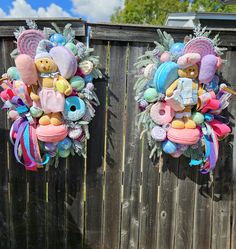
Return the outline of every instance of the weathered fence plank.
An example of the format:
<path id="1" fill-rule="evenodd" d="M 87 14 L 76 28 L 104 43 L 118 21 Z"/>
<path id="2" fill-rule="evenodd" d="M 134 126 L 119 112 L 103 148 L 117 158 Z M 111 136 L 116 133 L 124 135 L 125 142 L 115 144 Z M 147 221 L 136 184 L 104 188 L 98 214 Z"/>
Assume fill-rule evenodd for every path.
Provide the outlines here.
<path id="1" fill-rule="evenodd" d="M 0 200 L 2 200 L 2 204 L 0 206 L 0 247 L 6 248 L 10 246 L 10 214 L 9 205 L 10 207 L 9 198 L 9 188 L 8 184 L 9 178 L 8 174 L 9 158 L 10 150 L 9 152 L 8 134 L 8 130 L 9 128 L 7 119 L 6 115 L 6 111 L 1 111 L 0 116 L 0 149 L 1 147 L 0 154 L 1 163 L 0 166 L 0 173 L 1 171 L 0 178 Z M 6 66 L 6 61 L 2 60 L 0 62 L 0 70 L 1 74 L 5 72 L 4 71 Z M 0 40 L 0 47 L 1 51 L 5 51 L 5 44 L 4 40 Z M 1 106 L 2 108 L 2 104 L 1 102 Z"/>
<path id="2" fill-rule="evenodd" d="M 54 165 L 50 167 L 47 178 L 48 184 L 48 201 L 47 206 L 48 204 L 47 211 L 47 221 L 48 243 L 48 248 L 64 248 L 65 244 L 66 244 L 65 237 L 65 183 L 66 179 L 65 172 L 65 159 L 60 159 L 59 165 L 56 169 Z"/>
<path id="3" fill-rule="evenodd" d="M 144 143 L 142 154 L 142 184 L 141 193 L 140 216 L 140 235 L 139 248 L 144 249 L 156 249 L 157 238 L 156 240 L 157 233 L 156 228 L 157 230 L 157 218 L 156 220 L 157 214 L 158 195 L 159 175 L 159 165 L 154 165 L 149 157 L 150 151 L 148 148 L 146 139 Z"/>
<path id="4" fill-rule="evenodd" d="M 176 41 L 182 41 L 186 35 L 192 34 L 192 29 L 181 27 L 183 28 L 177 27 L 164 27 L 147 25 L 145 26 L 141 25 L 119 24 L 106 24 L 88 23 L 88 25 L 92 27 L 92 39 L 115 41 L 134 42 L 140 42 L 153 43 L 153 41 L 158 39 L 156 31 L 158 29 L 164 30 L 173 36 Z M 212 31 L 212 36 L 216 35 L 216 34 L 220 33 L 221 42 L 221 46 L 232 47 L 236 47 L 236 29 L 218 28 L 220 29 L 208 29 Z"/>
<path id="5" fill-rule="evenodd" d="M 109 78 L 108 103 L 109 107 L 108 112 L 107 139 L 106 164 L 105 173 L 105 184 L 104 217 L 104 240 L 103 245 L 104 249 L 108 249 L 112 248 L 115 249 L 119 248 L 120 240 L 120 222 L 121 200 L 122 169 L 123 157 L 123 143 L 124 115 L 125 102 L 126 78 L 126 64 L 127 48 L 126 44 L 121 44 L 117 42 L 112 42 L 111 44 L 109 56 Z"/>
<path id="6" fill-rule="evenodd" d="M 174 249 L 187 249 L 192 247 L 193 231 L 193 217 L 194 211 L 195 191 L 196 171 L 194 168 L 190 168 L 188 164 L 190 159 L 182 156 L 180 159 L 178 173 L 178 183 L 177 194 L 176 217 L 176 225 L 175 238 L 175 242 Z"/>
<path id="7" fill-rule="evenodd" d="M 211 184 L 209 182 L 209 177 L 207 174 L 206 176 L 199 174 L 201 173 L 196 173 L 196 177 L 197 183 L 195 186 L 195 200 L 194 215 L 193 238 L 193 249 L 206 248 L 210 248 L 211 244 L 211 238 L 212 218 L 212 200 L 213 196 Z"/>
<path id="8" fill-rule="evenodd" d="M 66 233 L 67 239 L 66 243 L 68 248 L 83 248 L 84 242 L 84 205 L 84 168 L 85 170 L 84 163 L 84 159 L 74 156 L 67 160 L 68 165 L 67 166 L 66 183 L 67 181 L 66 198 L 65 203 L 67 211 L 66 214 Z"/>
<path id="9" fill-rule="evenodd" d="M 102 229 L 103 196 L 103 186 L 104 164 L 104 152 L 106 117 L 107 82 L 105 78 L 100 80 L 96 80 L 94 83 L 97 95 L 100 101 L 100 106 L 96 107 L 96 115 L 91 123 L 90 128 L 90 134 L 91 138 L 88 142 L 87 164 L 86 185 L 86 209 L 85 213 L 86 217 L 85 228 L 85 239 L 89 244 L 92 248 L 101 248 L 102 244 L 102 237 L 101 233 Z M 95 49 L 94 54 L 100 56 L 101 66 L 102 71 L 105 73 L 107 69 L 106 60 L 107 62 L 107 57 L 108 43 L 97 43 L 89 45 Z"/>
<path id="10" fill-rule="evenodd" d="M 121 229 L 121 249 L 134 249 L 138 248 L 139 234 L 139 209 L 140 187 L 141 179 L 140 175 L 141 169 L 141 142 L 139 138 L 139 131 L 137 125 L 137 115 L 139 111 L 137 106 L 134 100 L 135 94 L 133 89 L 135 81 L 136 69 L 134 68 L 134 64 L 136 61 L 138 56 L 142 55 L 144 52 L 143 44 L 136 43 L 132 43 L 129 47 L 128 58 L 128 64 L 127 87 L 126 100 L 125 125 L 126 129 L 125 138 L 125 155 L 123 172 L 123 201 L 122 206 Z"/>
<path id="11" fill-rule="evenodd" d="M 157 226 L 158 224 L 157 233 L 157 248 L 168 249 L 172 249 L 174 246 L 176 219 L 178 215 L 176 208 L 177 194 L 176 196 L 177 182 L 178 178 L 177 178 L 179 166 L 179 159 L 172 160 L 169 156 L 163 155 L 163 167 L 160 168 L 160 174 L 159 197 L 158 195 L 159 201 L 158 217 Z"/>

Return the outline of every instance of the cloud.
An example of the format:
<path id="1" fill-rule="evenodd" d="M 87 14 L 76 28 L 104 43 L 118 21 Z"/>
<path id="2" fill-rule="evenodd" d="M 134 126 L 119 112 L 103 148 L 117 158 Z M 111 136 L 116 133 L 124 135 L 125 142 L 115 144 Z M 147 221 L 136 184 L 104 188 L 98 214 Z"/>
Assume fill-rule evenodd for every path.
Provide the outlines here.
<path id="1" fill-rule="evenodd" d="M 53 3 L 49 6 L 45 8 L 41 7 L 37 9 L 33 9 L 31 5 L 24 0 L 14 0 L 12 3 L 12 7 L 9 11 L 9 14 L 5 15 L 7 14 L 1 9 L 0 10 L 0 17 L 16 17 L 14 18 L 21 17 L 69 17 L 70 15 L 69 13 L 65 11 L 59 6 Z"/>
<path id="2" fill-rule="evenodd" d="M 123 5 L 123 1 L 121 0 L 95 0 L 97 1 L 91 0 L 72 0 L 73 8 L 71 11 L 75 14 L 78 15 L 82 16 L 86 16 L 89 21 L 109 21 L 110 17 L 113 13 L 116 7 L 124 6 Z"/>
<path id="3" fill-rule="evenodd" d="M 5 17 L 6 17 L 6 13 L 3 11 L 4 10 L 0 8 L 0 18 Z"/>

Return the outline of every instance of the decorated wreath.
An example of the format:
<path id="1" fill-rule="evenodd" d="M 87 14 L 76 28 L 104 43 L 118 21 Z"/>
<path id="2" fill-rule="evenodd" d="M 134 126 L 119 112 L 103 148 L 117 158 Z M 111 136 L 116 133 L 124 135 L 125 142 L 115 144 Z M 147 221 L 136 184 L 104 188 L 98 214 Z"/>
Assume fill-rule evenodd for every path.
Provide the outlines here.
<path id="1" fill-rule="evenodd" d="M 75 32 L 68 23 L 62 31 L 53 23 L 51 28 L 45 28 L 40 31 L 34 21 L 27 21 L 28 29 L 21 27 L 14 33 L 17 40 L 17 49 L 14 50 L 11 55 L 15 60 L 15 67 L 10 67 L 1 79 L 1 86 L 2 90 L 0 96 L 4 103 L 3 108 L 8 108 L 8 116 L 13 122 L 10 131 L 10 139 L 14 146 L 14 152 L 16 160 L 20 163 L 24 165 L 27 170 L 34 170 L 45 165 L 49 166 L 54 163 L 58 163 L 60 157 L 64 158 L 77 154 L 86 157 L 85 148 L 86 140 L 90 138 L 88 125 L 94 116 L 95 112 L 94 106 L 99 105 L 99 101 L 94 91 L 93 79 L 101 78 L 102 74 L 98 68 L 99 58 L 90 54 L 94 50 L 75 39 Z"/>
<path id="2" fill-rule="evenodd" d="M 135 65 L 139 72 L 135 86 L 136 94 L 136 100 L 141 111 L 138 118 L 139 125 L 143 127 L 141 138 L 146 132 L 149 145 L 151 149 L 150 158 L 158 158 L 163 151 L 176 159 L 182 155 L 190 157 L 190 166 L 198 166 L 202 174 L 207 173 L 213 169 L 217 163 L 219 152 L 219 141 L 229 135 L 231 131 L 228 118 L 221 113 L 229 104 L 230 98 L 235 92 L 223 81 L 221 76 L 217 71 L 221 67 L 222 61 L 221 56 L 224 49 L 218 47 L 219 43 L 219 39 L 218 35 L 211 39 L 209 38 L 210 33 L 198 26 L 194 31 L 194 35 L 185 37 L 184 42 L 175 42 L 171 35 L 158 30 L 159 42 L 155 42 L 156 46 L 154 50 L 145 52 L 138 60 Z"/>

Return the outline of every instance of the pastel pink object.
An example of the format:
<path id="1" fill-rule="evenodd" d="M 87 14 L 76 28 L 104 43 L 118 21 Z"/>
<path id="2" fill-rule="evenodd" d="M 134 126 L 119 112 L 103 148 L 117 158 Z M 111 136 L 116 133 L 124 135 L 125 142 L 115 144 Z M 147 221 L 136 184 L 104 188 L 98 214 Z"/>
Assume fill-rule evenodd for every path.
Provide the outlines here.
<path id="1" fill-rule="evenodd" d="M 160 57 L 160 61 L 163 62 L 165 62 L 170 61 L 171 54 L 169 52 L 165 51 Z"/>
<path id="2" fill-rule="evenodd" d="M 34 61 L 29 55 L 25 54 L 21 54 L 17 56 L 15 60 L 16 67 L 20 75 L 22 81 L 27 85 L 37 85 L 38 80 L 38 76 L 37 69 L 36 69 Z"/>
<path id="3" fill-rule="evenodd" d="M 154 140 L 159 141 L 164 141 L 166 138 L 166 130 L 165 130 L 159 126 L 155 126 L 151 131 L 151 135 Z"/>
<path id="4" fill-rule="evenodd" d="M 184 110 L 185 108 L 184 104 L 182 102 L 180 95 L 179 96 L 178 92 L 174 91 L 173 95 L 171 97 L 167 97 L 166 95 L 165 99 L 166 103 L 170 106 L 171 106 L 172 109 L 177 112 L 180 111 Z"/>
<path id="5" fill-rule="evenodd" d="M 222 65 L 222 61 L 221 57 L 217 57 L 218 62 L 217 65 L 217 69 L 219 69 Z"/>
<path id="6" fill-rule="evenodd" d="M 159 125 L 163 125 L 167 124 L 171 122 L 175 115 L 175 113 L 173 109 L 165 102 L 158 102 L 152 106 L 150 112 L 150 116 L 155 123 Z"/>
<path id="7" fill-rule="evenodd" d="M 36 133 L 39 140 L 44 142 L 48 142 L 52 143 L 61 141 L 67 136 L 68 132 L 66 126 L 64 125 L 55 126 L 50 124 L 51 125 L 38 125 L 36 129 Z"/>
<path id="8" fill-rule="evenodd" d="M 192 66 L 196 64 L 201 61 L 201 55 L 197 53 L 187 53 L 180 57 L 179 58 L 177 62 L 177 63 L 180 67 L 181 68 L 186 68 L 190 66 Z"/>
<path id="9" fill-rule="evenodd" d="M 18 112 L 14 110 L 10 110 L 8 114 L 8 118 L 12 120 L 13 121 L 15 121 L 18 117 L 19 119 L 19 115 Z"/>
<path id="10" fill-rule="evenodd" d="M 144 77 L 151 80 L 154 76 L 155 72 L 157 69 L 155 64 L 148 64 L 145 68 L 143 74 L 144 72 Z"/>
<path id="11" fill-rule="evenodd" d="M 202 109 L 203 107 L 207 105 L 208 102 L 212 99 L 216 99 L 216 95 L 215 95 L 214 91 L 209 91 L 211 92 L 207 92 L 203 94 L 198 97 L 198 109 Z"/>
<path id="12" fill-rule="evenodd" d="M 207 84 L 211 82 L 211 81 L 214 77 L 217 69 L 218 59 L 215 55 L 207 55 L 202 58 L 200 67 L 199 72 L 199 79 L 200 83 L 202 83 Z"/>
<path id="13" fill-rule="evenodd" d="M 210 122 L 209 123 L 213 129 L 215 133 L 218 137 L 223 137 L 229 134 L 230 132 L 231 134 L 231 128 L 227 125 L 217 120 L 214 120 Z"/>
<path id="14" fill-rule="evenodd" d="M 197 129 L 176 129 L 172 128 L 168 130 L 167 134 L 167 138 L 171 141 L 178 144 L 188 145 L 192 145 L 196 144 L 199 141 L 200 137 L 200 133 L 199 129 L 195 128 Z"/>
<path id="15" fill-rule="evenodd" d="M 77 70 L 77 62 L 76 58 L 72 52 L 67 48 L 63 46 L 56 46 L 58 47 L 54 47 L 49 51 L 50 55 L 58 67 L 58 69 L 60 73 L 60 75 L 66 79 L 68 79 L 75 75 L 75 74 Z"/>
<path id="16" fill-rule="evenodd" d="M 210 110 L 216 110 L 220 108 L 221 106 L 221 104 L 219 100 L 217 99 L 210 99 L 207 103 L 202 109 L 201 112 L 204 113 L 208 112 Z"/>
<path id="17" fill-rule="evenodd" d="M 200 55 L 202 59 L 205 55 L 214 54 L 215 54 L 214 45 L 211 39 L 204 37 L 197 37 L 195 38 L 190 40 L 185 46 L 184 50 L 184 54 L 191 53 L 196 53 L 200 54 Z"/>
<path id="18" fill-rule="evenodd" d="M 45 114 L 50 113 L 63 112 L 64 110 L 65 99 L 64 95 L 53 89 L 55 88 L 41 88 L 38 93 L 40 98 L 40 106 L 44 112 Z"/>
<path id="19" fill-rule="evenodd" d="M 34 59 L 38 45 L 41 40 L 46 39 L 44 34 L 43 32 L 39 30 L 29 29 L 30 30 L 23 31 L 17 39 L 17 48 L 20 53 L 21 54 L 25 54 L 29 55 L 32 59 Z"/>
<path id="20" fill-rule="evenodd" d="M 32 106 L 32 101 L 29 95 L 27 87 L 24 82 L 18 80 L 13 82 L 13 90 L 15 94 L 16 95 L 21 98 L 24 103 L 28 106 Z"/>

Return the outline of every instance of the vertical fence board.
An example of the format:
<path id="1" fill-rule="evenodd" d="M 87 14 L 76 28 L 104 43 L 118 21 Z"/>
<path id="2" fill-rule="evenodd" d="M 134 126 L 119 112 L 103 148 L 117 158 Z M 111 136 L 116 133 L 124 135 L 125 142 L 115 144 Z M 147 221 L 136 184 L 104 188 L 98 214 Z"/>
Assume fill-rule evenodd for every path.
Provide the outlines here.
<path id="1" fill-rule="evenodd" d="M 159 176 L 159 172 L 158 165 L 154 166 L 149 157 L 150 151 L 147 144 L 147 140 L 144 138 L 144 144 L 142 153 L 143 155 L 142 162 L 143 160 L 142 175 L 142 188 L 141 192 L 140 217 L 140 235 L 139 248 L 144 249 L 155 249 L 157 242 L 156 235 L 157 237 L 157 221 L 158 205 L 157 199 L 158 201 L 158 192 Z"/>
<path id="2" fill-rule="evenodd" d="M 174 249 L 187 249 L 192 248 L 193 239 L 193 218 L 194 212 L 195 190 L 195 185 L 194 181 L 196 180 L 195 175 L 196 171 L 194 168 L 190 168 L 188 164 L 190 158 L 182 157 L 180 158 L 178 178 L 177 198 L 176 215 L 177 213 L 176 220 L 175 242 Z"/>
<path id="3" fill-rule="evenodd" d="M 210 248 L 211 246 L 211 240 L 212 218 L 212 197 L 213 199 L 212 188 L 209 182 L 208 184 L 209 179 L 209 175 L 201 175 L 200 173 L 196 173 L 197 183 L 195 187 L 195 201 L 194 216 L 193 239 L 193 249 L 199 249 Z"/>
<path id="4" fill-rule="evenodd" d="M 67 243 L 67 248 L 83 248 L 83 244 L 84 238 L 83 236 L 84 232 L 84 160 L 82 157 L 74 156 L 68 159 L 67 174 L 67 193 L 66 204 L 67 212 L 66 221 Z"/>
<path id="5" fill-rule="evenodd" d="M 115 42 L 111 44 L 110 53 L 109 84 L 108 101 L 109 105 L 108 114 L 107 141 L 106 169 L 105 176 L 105 190 L 104 213 L 104 249 L 115 249 L 119 248 L 120 238 L 120 223 L 121 201 L 122 165 L 123 155 L 123 131 L 125 94 L 124 94 L 126 87 L 126 61 L 127 45 Z"/>
<path id="6" fill-rule="evenodd" d="M 160 170 L 160 175 L 159 198 L 159 205 L 158 216 L 157 227 L 158 225 L 157 234 L 157 242 L 158 240 L 157 248 L 168 249 L 172 249 L 174 245 L 175 233 L 175 225 L 176 215 L 178 215 L 176 211 L 176 191 L 178 178 L 177 177 L 178 173 L 179 159 L 172 159 L 168 156 L 164 154 L 163 157 L 163 166 Z"/>
<path id="7" fill-rule="evenodd" d="M 89 129 L 90 131 L 90 139 L 88 142 L 87 164 L 86 187 L 86 215 L 85 234 L 86 242 L 93 248 L 101 248 L 102 240 L 101 232 L 102 230 L 102 219 L 103 197 L 103 185 L 104 163 L 103 157 L 104 157 L 105 128 L 106 100 L 106 91 L 107 83 L 105 77 L 103 79 L 95 80 L 94 84 L 96 89 L 96 93 L 98 97 L 100 102 L 100 106 L 96 107 L 96 115 L 92 121 Z M 107 48 L 107 43 L 103 43 L 99 44 L 90 44 L 95 50 L 94 54 L 99 56 L 101 62 L 100 66 L 103 72 L 107 71 L 106 70 Z"/>
<path id="8" fill-rule="evenodd" d="M 11 230 L 12 230 L 11 246 L 14 248 L 18 248 L 20 249 L 27 248 L 27 235 L 26 231 L 27 217 L 27 211 L 26 207 L 27 197 L 27 191 L 26 172 L 23 166 L 19 164 L 16 164 L 15 159 L 12 157 L 9 162 L 9 168 L 10 174 L 9 172 L 10 190 L 10 206 L 12 218 Z M 14 154 L 12 147 L 10 152 L 13 156 Z"/>
<path id="9" fill-rule="evenodd" d="M 54 167 L 54 165 L 49 168 L 48 175 L 48 197 L 47 220 L 48 244 L 48 248 L 65 248 L 65 243 L 66 245 L 65 238 L 65 183 L 66 179 L 65 174 L 65 159 L 60 158 L 59 164 L 57 168 Z"/>
<path id="10" fill-rule="evenodd" d="M 23 166 L 16 163 L 14 156 L 13 149 L 11 144 L 9 144 L 10 148 L 9 156 L 8 160 L 9 170 L 10 201 L 11 225 L 11 247 L 16 248 L 22 248 L 22 249 L 27 247 L 27 235 L 26 231 L 27 217 L 27 211 L 26 207 L 27 197 L 27 189 L 26 174 L 25 170 Z M 4 62 L 4 67 L 3 69 L 6 73 L 7 68 L 13 65 L 13 61 L 10 56 L 10 52 L 14 49 L 15 45 L 12 40 L 12 38 L 7 38 L 3 40 L 3 56 L 2 58 Z"/>
<path id="11" fill-rule="evenodd" d="M 121 230 L 121 249 L 127 249 L 138 248 L 139 234 L 139 208 L 140 186 L 141 178 L 140 180 L 141 164 L 141 141 L 139 137 L 139 133 L 137 125 L 137 117 L 139 110 L 137 105 L 134 100 L 135 94 L 133 89 L 135 81 L 135 76 L 137 73 L 134 67 L 134 63 L 137 61 L 137 57 L 143 54 L 144 50 L 142 44 L 136 43 L 132 43 L 129 48 L 128 67 L 127 85 L 126 112 L 125 124 L 126 128 L 125 143 L 125 151 L 123 183 L 123 200 L 122 207 Z"/>
<path id="12" fill-rule="evenodd" d="M 218 249 L 222 248 L 229 249 L 230 247 L 230 215 L 231 211 L 230 200 L 231 198 L 230 189 L 227 182 L 228 180 L 226 171 L 230 169 L 228 167 L 225 163 L 224 157 L 227 157 L 224 143 L 220 144 L 221 151 L 217 166 L 214 173 L 214 182 L 213 195 L 214 195 L 212 220 L 213 224 L 212 231 L 212 240 L 211 249 Z M 219 165 L 224 165 L 223 170 Z"/>
<path id="13" fill-rule="evenodd" d="M 7 111 L 1 111 L 0 114 L 0 149 L 1 147 L 0 154 L 0 161 L 1 159 L 0 170 L 1 174 L 0 175 L 0 198 L 1 202 L 0 209 L 0 247 L 4 248 L 8 248 L 9 245 L 10 247 L 10 220 L 9 205 L 8 190 L 9 192 L 8 185 L 8 181 L 9 181 L 8 177 L 9 147 L 8 138 L 9 134 L 7 117 L 6 112 Z M 0 50 L 1 58 L 5 58 L 5 42 L 2 38 L 0 41 Z M 0 64 L 0 74 L 3 74 L 6 67 L 6 61 L 1 59 Z M 3 104 L 1 102 L 1 108 Z"/>
<path id="14" fill-rule="evenodd" d="M 27 172 L 28 186 L 28 191 L 29 193 L 27 207 L 27 222 L 28 248 L 46 248 L 46 174 L 44 170 L 39 168 L 37 172 Z"/>
<path id="15" fill-rule="evenodd" d="M 233 144 L 233 152 L 232 165 L 233 169 L 232 172 L 233 176 L 232 183 L 232 195 L 231 212 L 232 210 L 231 217 L 231 226 L 232 224 L 231 233 L 231 249 L 232 249 L 236 248 L 236 156 L 236 144 L 235 140 L 236 134 L 235 120 L 236 114 L 236 99 L 234 99 L 231 104 L 231 108 L 232 122 L 234 123 L 233 134 L 234 141 Z"/>

